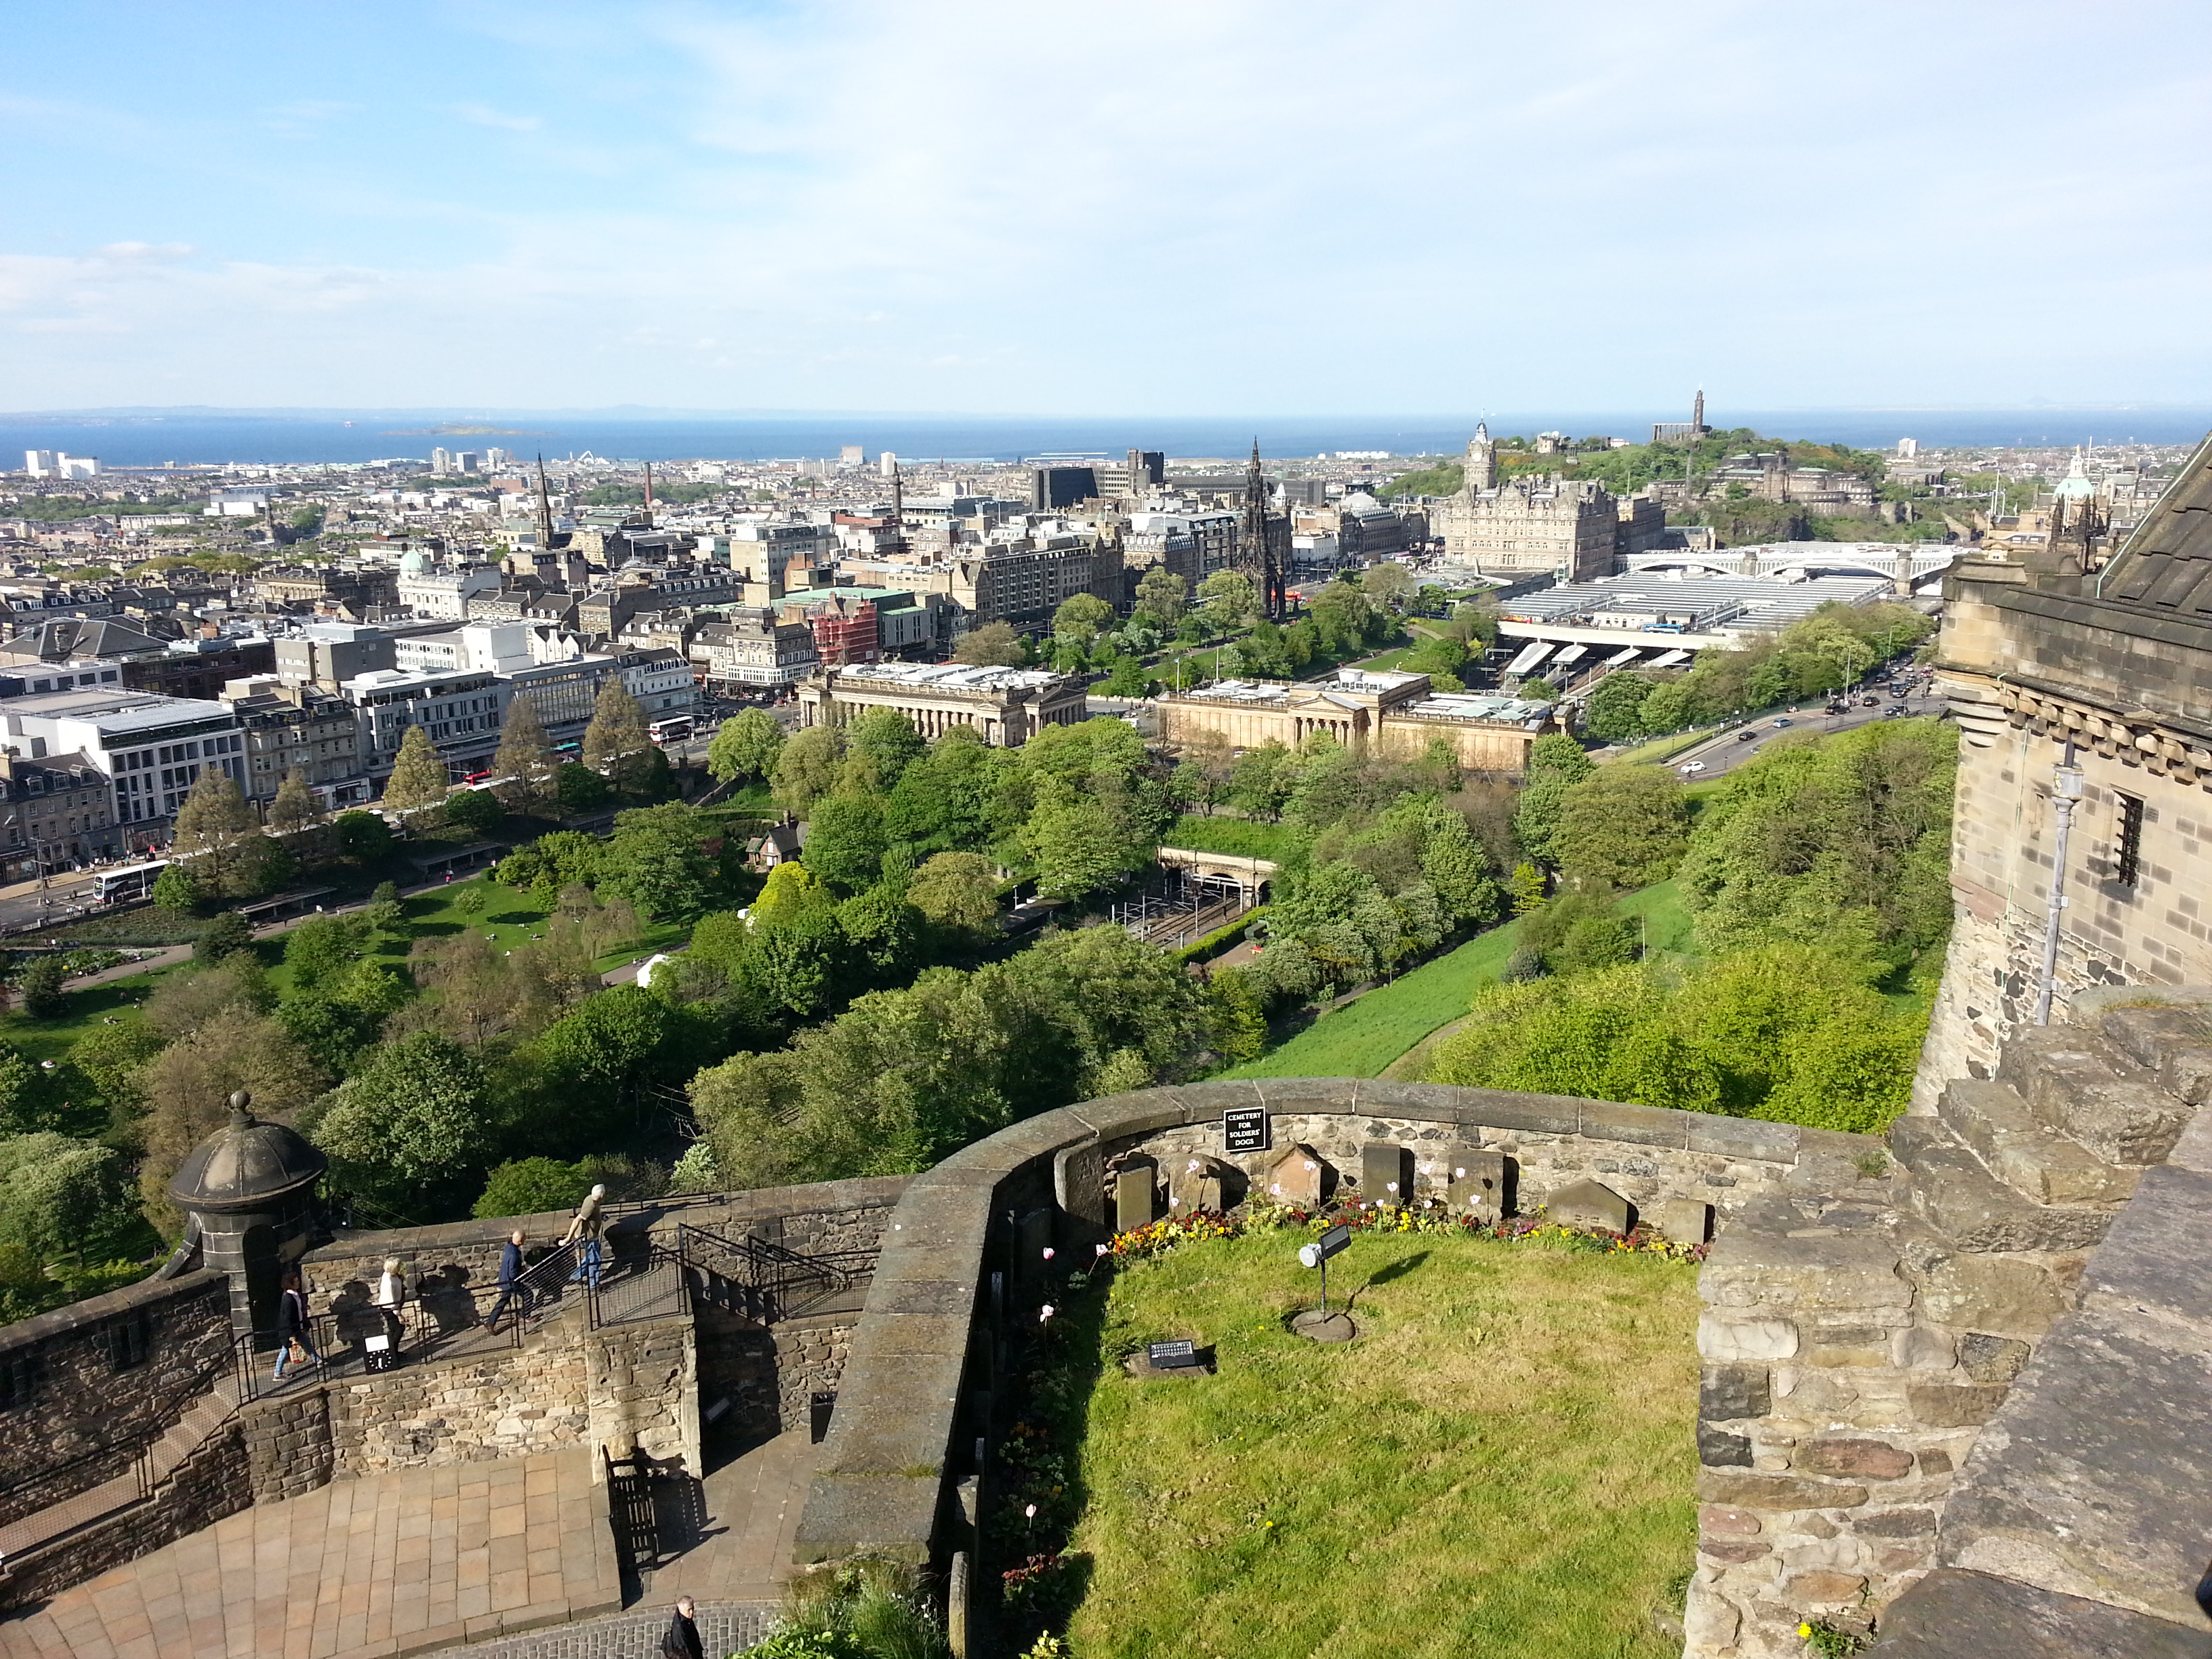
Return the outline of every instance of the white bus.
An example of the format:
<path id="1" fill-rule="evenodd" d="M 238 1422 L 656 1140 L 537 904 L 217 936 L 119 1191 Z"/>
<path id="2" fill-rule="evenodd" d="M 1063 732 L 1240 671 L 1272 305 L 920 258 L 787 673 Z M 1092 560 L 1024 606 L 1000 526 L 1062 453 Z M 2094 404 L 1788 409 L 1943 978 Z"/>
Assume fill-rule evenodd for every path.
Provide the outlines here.
<path id="1" fill-rule="evenodd" d="M 104 902 L 133 901 L 149 896 L 161 872 L 167 866 L 168 860 L 159 860 L 97 872 L 95 896 L 98 902 Z"/>
<path id="2" fill-rule="evenodd" d="M 687 741 L 693 734 L 696 726 L 694 717 L 688 715 L 669 717 L 652 723 L 649 727 L 649 737 L 653 743 L 663 745 Z"/>

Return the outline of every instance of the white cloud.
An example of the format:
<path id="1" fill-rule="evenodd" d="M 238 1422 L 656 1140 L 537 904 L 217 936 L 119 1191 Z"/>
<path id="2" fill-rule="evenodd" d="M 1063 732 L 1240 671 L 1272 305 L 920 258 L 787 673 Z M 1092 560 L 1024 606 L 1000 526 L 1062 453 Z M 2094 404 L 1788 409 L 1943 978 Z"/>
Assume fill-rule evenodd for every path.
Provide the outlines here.
<path id="1" fill-rule="evenodd" d="M 625 21 L 495 13 L 507 81 L 489 77 L 430 154 L 364 135 L 342 180 L 301 161 L 291 190 L 359 204 L 356 230 L 289 252 L 277 228 L 193 236 L 204 251 L 117 240 L 97 254 L 0 259 L 0 322 L 28 401 L 117 402 L 182 371 L 218 401 L 595 403 L 1202 411 L 1622 408 L 1676 396 L 1698 379 L 1739 405 L 2202 395 L 2212 347 L 2176 320 L 2203 310 L 2212 224 L 2178 208 L 2212 195 L 2212 91 L 2174 35 L 2212 45 L 2206 16 L 2179 8 L 2115 7 L 2104 38 L 2168 37 L 2158 55 L 2081 52 L 2077 11 L 2015 6 L 1996 37 L 1977 15 L 1880 5 L 1824 13 L 1705 0 L 1662 9 L 1601 0 L 1563 11 L 1408 0 L 1347 11 L 1308 0 L 1129 0 L 1109 12 L 980 0 L 827 0 L 807 7 L 641 11 Z"/>

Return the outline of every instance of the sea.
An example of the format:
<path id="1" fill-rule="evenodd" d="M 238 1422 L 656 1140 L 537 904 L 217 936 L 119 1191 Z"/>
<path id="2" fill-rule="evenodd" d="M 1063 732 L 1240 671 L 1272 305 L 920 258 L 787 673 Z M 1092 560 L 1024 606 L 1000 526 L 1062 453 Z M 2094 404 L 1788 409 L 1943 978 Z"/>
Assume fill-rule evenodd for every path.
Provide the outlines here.
<path id="1" fill-rule="evenodd" d="M 94 456 L 108 467 L 343 462 L 427 457 L 434 445 L 458 450 L 501 447 L 520 455 L 639 461 L 816 459 L 856 443 L 873 459 L 885 450 L 911 461 L 1013 462 L 1036 457 L 1160 449 L 1171 457 L 1242 459 L 1257 440 L 1262 457 L 1279 460 L 1344 452 L 1383 452 L 1403 458 L 1461 452 L 1479 418 L 1498 436 L 1556 430 L 1577 437 L 1601 434 L 1643 440 L 1655 420 L 1680 420 L 1683 411 L 1498 413 L 1394 416 L 1048 416 L 848 413 L 635 415 L 622 412 L 292 411 L 228 412 L 194 409 L 0 413 L 0 468 L 29 448 Z M 1720 428 L 1747 427 L 1771 438 L 1837 442 L 1887 451 L 1905 436 L 1932 447 L 2197 443 L 2212 427 L 2212 409 L 1708 410 L 1708 419 Z"/>

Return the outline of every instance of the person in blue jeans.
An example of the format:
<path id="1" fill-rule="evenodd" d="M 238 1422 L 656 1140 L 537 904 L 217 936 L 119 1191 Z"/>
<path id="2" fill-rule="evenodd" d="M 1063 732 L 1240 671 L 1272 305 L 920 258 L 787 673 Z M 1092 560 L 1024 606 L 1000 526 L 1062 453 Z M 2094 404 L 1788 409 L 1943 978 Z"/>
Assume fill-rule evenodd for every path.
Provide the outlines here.
<path id="1" fill-rule="evenodd" d="M 564 1246 L 580 1242 L 580 1258 L 568 1282 L 586 1282 L 594 1292 L 599 1288 L 602 1267 L 603 1218 L 601 1209 L 605 1191 L 604 1185 L 594 1184 L 579 1206 L 561 1243 Z"/>
<path id="2" fill-rule="evenodd" d="M 495 1328 L 502 1314 L 511 1301 L 516 1304 L 518 1321 L 529 1316 L 532 1295 L 528 1285 L 522 1282 L 525 1267 L 523 1250 L 525 1234 L 519 1229 L 512 1231 L 503 1247 L 497 1281 L 501 1291 L 485 1322 L 488 1329 Z"/>
<path id="3" fill-rule="evenodd" d="M 309 1339 L 308 1310 L 299 1273 L 290 1269 L 283 1275 L 276 1317 L 277 1351 L 271 1381 L 283 1381 L 290 1367 L 295 1346 L 300 1351 L 302 1364 L 320 1364 L 320 1358 L 313 1350 Z"/>

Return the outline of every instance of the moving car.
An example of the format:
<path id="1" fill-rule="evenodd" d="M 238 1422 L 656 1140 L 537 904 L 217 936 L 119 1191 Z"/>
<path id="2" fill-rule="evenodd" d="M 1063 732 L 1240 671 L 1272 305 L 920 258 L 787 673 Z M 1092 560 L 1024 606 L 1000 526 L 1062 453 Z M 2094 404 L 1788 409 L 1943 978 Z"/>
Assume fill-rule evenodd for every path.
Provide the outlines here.
<path id="1" fill-rule="evenodd" d="M 1777 717 L 1771 723 L 1774 728 L 1778 729 L 1788 727 L 1793 723 L 1789 717 Z"/>
<path id="2" fill-rule="evenodd" d="M 1678 773 L 1684 775 L 1692 775 L 1707 769 L 1706 763 L 1700 761 L 1692 761 L 1682 764 L 1677 768 Z"/>
<path id="3" fill-rule="evenodd" d="M 1747 729 L 1737 732 L 1735 740 L 1738 742 L 1747 742 L 1754 740 L 1759 734 L 1754 730 Z"/>

